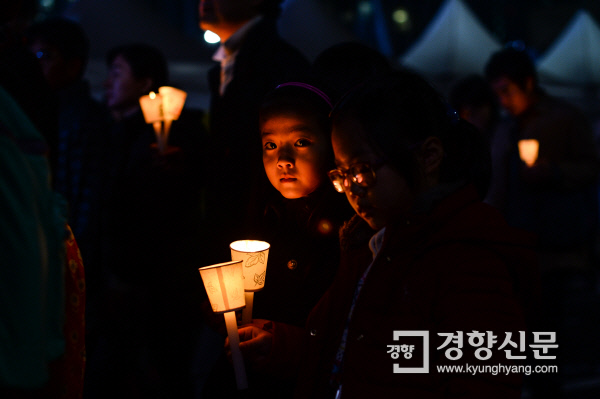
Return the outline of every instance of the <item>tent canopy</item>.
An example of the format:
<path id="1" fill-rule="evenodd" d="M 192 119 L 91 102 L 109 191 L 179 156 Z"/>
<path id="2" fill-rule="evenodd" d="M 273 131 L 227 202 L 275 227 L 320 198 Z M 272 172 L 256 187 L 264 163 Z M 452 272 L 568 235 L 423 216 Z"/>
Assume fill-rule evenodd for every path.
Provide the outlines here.
<path id="1" fill-rule="evenodd" d="M 483 26 L 469 9 L 465 6 L 461 0 L 447 0 L 442 6 L 420 37 L 406 53 L 400 57 L 400 64 L 434 78 L 444 77 L 451 78 L 458 78 L 473 73 L 481 74 L 488 59 L 494 52 L 500 49 L 501 45 Z"/>
<path id="2" fill-rule="evenodd" d="M 600 85 L 600 29 L 591 16 L 587 11 L 579 10 L 561 34 L 538 61 L 537 66 L 540 79 L 556 83 L 585 86 L 590 85 Z"/>

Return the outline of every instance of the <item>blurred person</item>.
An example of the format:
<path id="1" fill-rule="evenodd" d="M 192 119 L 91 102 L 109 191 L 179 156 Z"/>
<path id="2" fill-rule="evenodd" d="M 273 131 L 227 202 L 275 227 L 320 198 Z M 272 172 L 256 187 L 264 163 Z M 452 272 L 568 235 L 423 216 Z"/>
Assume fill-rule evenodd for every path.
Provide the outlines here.
<path id="1" fill-rule="evenodd" d="M 81 359 L 73 361 L 71 349 L 76 346 L 69 342 L 70 333 L 83 334 L 81 321 L 73 330 L 70 322 L 77 321 L 69 311 L 71 307 L 65 297 L 83 299 L 76 291 L 64 286 L 72 281 L 70 274 L 65 272 L 65 243 L 67 232 L 63 199 L 51 189 L 51 172 L 48 160 L 48 144 L 42 132 L 52 131 L 53 110 L 46 101 L 48 92 L 38 63 L 25 46 L 23 39 L 24 30 L 37 13 L 37 2 L 26 0 L 9 0 L 0 3 L 0 171 L 0 270 L 0 397 L 9 399 L 18 398 L 76 398 L 83 371 Z M 76 271 L 82 271 L 81 267 L 75 265 Z M 69 379 L 73 371 L 75 379 Z"/>
<path id="2" fill-rule="evenodd" d="M 493 144 L 494 179 L 487 201 L 501 209 L 511 225 L 534 232 L 538 238 L 537 245 L 542 277 L 542 306 L 538 315 L 537 326 L 539 330 L 556 332 L 558 337 L 563 337 L 556 360 L 560 369 L 564 366 L 564 355 L 568 350 L 576 359 L 589 357 L 574 346 L 578 338 L 567 336 L 566 315 L 563 310 L 568 300 L 570 286 L 579 279 L 590 282 L 592 278 L 591 257 L 597 222 L 597 194 L 595 190 L 598 172 L 598 162 L 594 149 L 591 128 L 585 116 L 572 105 L 549 95 L 540 88 L 534 63 L 526 52 L 508 48 L 493 54 L 485 67 L 485 74 L 501 105 L 512 116 L 497 131 Z M 561 379 L 544 374 L 531 376 L 533 398 L 563 398 Z M 539 144 L 537 160 L 532 166 L 527 166 L 519 157 L 518 142 L 523 139 L 536 139 Z"/>
<path id="3" fill-rule="evenodd" d="M 259 214 L 263 208 L 262 191 L 271 189 L 260 163 L 260 141 L 258 121 L 258 109 L 263 96 L 281 83 L 294 80 L 308 71 L 309 64 L 306 58 L 295 48 L 281 38 L 277 30 L 277 19 L 281 11 L 282 0 L 237 1 L 233 0 L 199 0 L 200 28 L 210 30 L 220 36 L 221 44 L 212 59 L 220 63 L 209 70 L 208 79 L 211 98 L 209 116 L 209 126 L 210 142 L 206 156 L 208 168 L 215 171 L 207 179 L 207 213 L 211 221 L 211 238 L 214 242 L 210 263 L 216 263 L 229 258 L 229 243 L 242 237 L 246 230 L 244 222 L 249 214 Z"/>
<path id="4" fill-rule="evenodd" d="M 272 373 L 298 375 L 296 398 L 435 397 L 496 398 L 521 398 L 521 375 L 440 373 L 437 365 L 515 363 L 494 347 L 491 360 L 481 359 L 473 347 L 461 346 L 460 361 L 444 357 L 442 333 L 485 331 L 497 336 L 527 330 L 527 315 L 532 309 L 536 279 L 532 235 L 510 227 L 496 209 L 482 202 L 489 177 L 489 155 L 481 135 L 469 124 L 457 118 L 437 92 L 421 76 L 402 71 L 375 77 L 348 94 L 332 113 L 332 143 L 337 167 L 328 174 L 337 191 L 344 194 L 357 214 L 340 231 L 341 263 L 333 284 L 312 311 L 304 329 L 273 321 L 268 327 L 245 326 L 240 329 L 241 349 L 246 359 Z M 390 356 L 389 349 L 395 331 L 426 330 L 430 337 L 429 373 L 394 373 L 395 365 L 402 367 L 401 360 Z M 406 366 L 423 367 L 422 351 L 421 357 Z"/>
<path id="5" fill-rule="evenodd" d="M 451 88 L 448 99 L 450 104 L 458 113 L 459 117 L 471 123 L 491 141 L 494 131 L 500 121 L 500 108 L 495 94 L 486 79 L 482 75 L 472 74 L 456 81 Z"/>
<path id="6" fill-rule="evenodd" d="M 4 88 L 0 86 L 0 200 L 0 265 L 0 338 L 0 396 L 4 398 L 58 398 L 64 382 L 67 364 L 62 362 L 65 351 L 65 285 L 64 267 L 66 233 L 63 201 L 49 186 L 50 172 L 47 157 L 47 144 L 23 110 Z"/>
<path id="7" fill-rule="evenodd" d="M 589 265 L 587 246 L 595 228 L 595 212 L 593 193 L 598 172 L 597 158 L 594 149 L 591 128 L 585 116 L 571 105 L 547 94 L 539 87 L 535 67 L 527 53 L 510 48 L 493 54 L 486 66 L 486 76 L 498 98 L 500 103 L 512 117 L 503 127 L 503 131 L 494 142 L 495 175 L 489 201 L 504 211 L 509 223 L 536 233 L 539 238 L 539 246 L 542 257 L 548 261 L 542 264 L 580 268 Z M 538 157 L 533 167 L 527 167 L 519 158 L 517 142 L 522 139 L 536 139 L 539 144 Z"/>
<path id="8" fill-rule="evenodd" d="M 26 46 L 26 32 L 27 28 L 37 16 L 39 5 L 37 0 L 9 0 L 2 2 L 0 10 L 2 21 L 0 28 L 0 84 L 12 97 L 19 105 L 37 129 L 41 133 L 49 148 L 49 158 L 51 174 L 51 178 L 56 167 L 58 139 L 58 112 L 55 96 L 45 80 L 39 63 Z"/>
<path id="9" fill-rule="evenodd" d="M 107 54 L 108 75 L 105 84 L 105 100 L 114 120 L 109 136 L 102 190 L 101 261 L 104 280 L 102 310 L 93 336 L 86 379 L 86 398 L 122 397 L 135 398 L 185 397 L 191 394 L 191 355 L 200 320 L 193 312 L 201 299 L 196 296 L 198 280 L 200 212 L 199 148 L 204 137 L 201 123 L 196 114 L 183 110 L 179 120 L 173 122 L 166 153 L 159 153 L 153 127 L 145 122 L 139 101 L 140 97 L 169 83 L 167 62 L 161 51 L 152 45 L 133 43 L 114 47 Z"/>
<path id="10" fill-rule="evenodd" d="M 364 44 L 357 42 L 343 42 L 327 48 L 317 55 L 311 66 L 311 73 L 321 79 L 328 87 L 330 92 L 332 92 L 332 101 L 334 104 L 349 91 L 370 77 L 389 72 L 391 69 L 390 61 L 380 52 Z"/>
<path id="11" fill-rule="evenodd" d="M 91 96 L 89 82 L 83 78 L 89 57 L 89 41 L 82 27 L 76 22 L 60 17 L 56 17 L 40 21 L 29 27 L 26 35 L 29 48 L 39 61 L 46 81 L 57 97 L 59 130 L 56 167 L 54 171 L 54 187 L 67 201 L 69 209 L 69 224 L 86 261 L 87 305 L 88 318 L 92 318 L 95 311 L 100 279 L 99 250 L 99 204 L 97 200 L 101 197 L 100 188 L 103 157 L 102 150 L 107 148 L 106 144 L 109 118 L 107 109 Z"/>

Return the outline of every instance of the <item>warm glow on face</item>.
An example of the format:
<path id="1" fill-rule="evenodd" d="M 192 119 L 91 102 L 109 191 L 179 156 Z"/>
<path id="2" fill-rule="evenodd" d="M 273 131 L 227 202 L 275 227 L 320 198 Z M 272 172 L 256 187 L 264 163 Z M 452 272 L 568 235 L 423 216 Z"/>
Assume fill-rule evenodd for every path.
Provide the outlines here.
<path id="1" fill-rule="evenodd" d="M 532 94 L 529 89 L 521 87 L 506 77 L 502 77 L 493 81 L 491 85 L 498 98 L 500 103 L 511 115 L 516 116 L 520 115 L 524 112 L 531 106 L 532 98 Z"/>
<path id="2" fill-rule="evenodd" d="M 308 196 L 318 188 L 326 179 L 327 162 L 331 156 L 330 144 L 328 134 L 321 128 L 317 119 L 312 116 L 290 113 L 272 116 L 263 121 L 261 125 L 261 132 L 263 151 L 263 162 L 266 174 L 271 183 L 285 198 L 294 199 Z"/>
<path id="3" fill-rule="evenodd" d="M 358 215 L 368 223 L 371 228 L 378 230 L 402 216 L 408 214 L 413 206 L 416 194 L 411 188 L 404 177 L 387 163 L 377 170 L 376 183 L 368 187 L 362 187 L 347 179 L 350 183 L 344 191 L 349 202 Z M 367 137 L 358 121 L 352 117 L 348 117 L 335 124 L 332 131 L 332 141 L 337 167 L 346 171 L 350 166 L 359 163 L 375 164 L 380 156 L 363 137 Z"/>

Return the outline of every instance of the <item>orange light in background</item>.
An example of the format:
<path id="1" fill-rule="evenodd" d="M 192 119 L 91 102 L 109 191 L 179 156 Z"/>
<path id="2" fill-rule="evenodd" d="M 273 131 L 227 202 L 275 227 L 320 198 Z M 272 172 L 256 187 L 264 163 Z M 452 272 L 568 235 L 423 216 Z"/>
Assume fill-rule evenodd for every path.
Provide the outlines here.
<path id="1" fill-rule="evenodd" d="M 318 230 L 321 234 L 325 235 L 329 234 L 332 230 L 333 228 L 332 223 L 328 220 L 322 220 L 318 225 Z"/>
<path id="2" fill-rule="evenodd" d="M 539 148 L 539 142 L 534 139 L 526 139 L 518 141 L 519 154 L 522 161 L 529 167 L 533 166 L 537 160 Z"/>
<path id="3" fill-rule="evenodd" d="M 153 125 L 156 135 L 158 148 L 160 153 L 164 154 L 167 148 L 168 138 L 172 121 L 178 119 L 183 108 L 187 95 L 186 91 L 167 86 L 159 87 L 159 93 L 151 92 L 147 95 L 140 97 L 140 105 L 142 109 L 146 123 Z"/>

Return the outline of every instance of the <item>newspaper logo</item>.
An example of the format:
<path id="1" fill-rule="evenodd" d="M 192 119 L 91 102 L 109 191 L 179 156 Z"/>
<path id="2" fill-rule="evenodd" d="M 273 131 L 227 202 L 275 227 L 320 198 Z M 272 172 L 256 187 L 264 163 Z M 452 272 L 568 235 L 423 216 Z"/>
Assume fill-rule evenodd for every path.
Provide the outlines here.
<path id="1" fill-rule="evenodd" d="M 429 373 L 429 331 L 400 331 L 394 330 L 393 335 L 394 345 L 388 345 L 388 352 L 391 358 L 398 361 L 398 363 L 393 363 L 393 373 Z"/>

